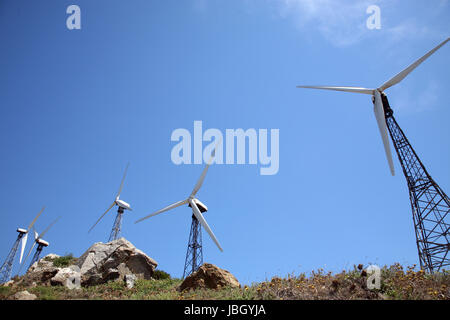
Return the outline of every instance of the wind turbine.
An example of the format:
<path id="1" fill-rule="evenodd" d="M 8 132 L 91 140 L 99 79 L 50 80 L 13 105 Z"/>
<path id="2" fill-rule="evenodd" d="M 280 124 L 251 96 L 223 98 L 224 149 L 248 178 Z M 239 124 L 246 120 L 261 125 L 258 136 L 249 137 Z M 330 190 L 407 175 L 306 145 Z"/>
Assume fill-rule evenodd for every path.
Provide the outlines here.
<path id="1" fill-rule="evenodd" d="M 390 135 L 408 185 L 416 237 L 416 241 L 421 268 L 429 272 L 438 271 L 442 268 L 450 265 L 450 258 L 448 252 L 450 248 L 449 239 L 449 223 L 446 219 L 450 210 L 450 200 L 444 192 L 431 177 L 420 160 L 393 116 L 393 111 L 390 106 L 386 95 L 385 90 L 398 83 L 435 52 L 450 40 L 448 37 L 447 39 L 376 89 L 357 87 L 325 86 L 296 86 L 300 88 L 307 88 L 331 90 L 367 94 L 372 96 L 375 117 L 379 128 L 391 174 L 395 174 L 387 131 L 388 129 Z"/>
<path id="2" fill-rule="evenodd" d="M 118 192 L 115 199 L 108 209 L 104 212 L 96 222 L 89 230 L 88 232 L 90 232 L 112 207 L 116 205 L 118 206 L 118 209 L 114 224 L 109 237 L 108 242 L 118 239 L 120 236 L 121 230 L 122 216 L 125 210 L 132 211 L 130 204 L 120 199 L 120 195 L 122 191 L 124 182 L 127 172 L 129 166 L 129 162 L 125 169 L 125 170 Z"/>
<path id="3" fill-rule="evenodd" d="M 217 144 L 211 155 L 211 156 L 193 190 L 187 199 L 179 201 L 140 219 L 134 223 L 137 223 L 154 216 L 186 204 L 192 209 L 192 221 L 184 269 L 183 278 L 184 278 L 197 270 L 203 262 L 201 226 L 203 226 L 220 251 L 223 251 L 216 237 L 203 216 L 202 214 L 208 210 L 208 207 L 195 197 L 202 185 L 208 169 L 211 164 L 213 159 L 215 156 L 215 152 L 218 145 Z"/>
<path id="4" fill-rule="evenodd" d="M 8 281 L 11 277 L 12 268 L 14 261 L 18 248 L 20 242 L 21 240 L 21 249 L 19 263 L 22 263 L 23 254 L 27 243 L 28 233 L 35 223 L 36 221 L 42 213 L 45 208 L 44 206 L 30 224 L 27 229 L 19 228 L 18 227 L 16 231 L 19 233 L 17 238 L 5 261 L 0 269 L 0 283 L 4 283 Z"/>
<path id="5" fill-rule="evenodd" d="M 48 247 L 50 243 L 42 239 L 43 237 L 49 230 L 59 219 L 59 217 L 53 221 L 41 234 L 38 234 L 33 227 L 34 238 L 34 242 L 32 247 L 30 249 L 24 261 L 25 262 L 31 253 L 33 249 L 36 244 L 38 245 L 35 253 L 33 257 L 29 266 L 29 268 L 36 262 L 39 260 L 39 257 L 44 247 Z"/>

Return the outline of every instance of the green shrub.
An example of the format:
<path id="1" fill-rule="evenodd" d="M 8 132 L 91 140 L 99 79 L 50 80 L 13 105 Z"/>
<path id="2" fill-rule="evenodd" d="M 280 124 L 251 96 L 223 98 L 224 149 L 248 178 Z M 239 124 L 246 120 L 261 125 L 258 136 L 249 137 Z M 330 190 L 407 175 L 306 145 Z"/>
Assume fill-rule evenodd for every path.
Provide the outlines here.
<path id="1" fill-rule="evenodd" d="M 67 255 L 53 259 L 53 265 L 56 267 L 67 267 L 75 263 L 76 262 L 76 258 L 74 258 L 72 254 L 67 254 Z"/>
<path id="2" fill-rule="evenodd" d="M 7 297 L 11 292 L 11 288 L 7 286 L 0 286 L 0 299 L 4 299 L 4 297 Z"/>
<path id="3" fill-rule="evenodd" d="M 155 270 L 153 273 L 153 278 L 157 280 L 171 279 L 171 275 L 161 270 Z"/>

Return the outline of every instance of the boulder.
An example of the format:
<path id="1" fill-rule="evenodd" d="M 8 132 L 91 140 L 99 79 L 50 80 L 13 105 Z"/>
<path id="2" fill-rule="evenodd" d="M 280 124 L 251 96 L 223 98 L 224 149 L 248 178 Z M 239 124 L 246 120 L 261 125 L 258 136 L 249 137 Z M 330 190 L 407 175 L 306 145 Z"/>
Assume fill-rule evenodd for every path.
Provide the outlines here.
<path id="1" fill-rule="evenodd" d="M 14 280 L 10 280 L 0 285 L 1 286 L 7 287 L 12 286 L 13 286 L 15 282 Z"/>
<path id="2" fill-rule="evenodd" d="M 80 270 L 78 266 L 73 265 L 68 267 L 59 269 L 55 276 L 50 279 L 50 284 L 53 286 L 59 285 L 64 286 L 70 289 L 76 288 L 78 287 L 79 289 L 80 281 Z"/>
<path id="3" fill-rule="evenodd" d="M 93 245 L 78 259 L 77 265 L 80 269 L 81 277 L 81 285 L 86 286 L 101 284 L 113 280 L 124 280 L 125 275 L 132 274 L 141 279 L 151 279 L 153 272 L 157 265 L 157 262 L 135 247 L 128 241 L 121 237 L 120 239 L 105 243 L 100 242 Z"/>
<path id="4" fill-rule="evenodd" d="M 215 289 L 223 287 L 240 287 L 238 280 L 228 271 L 220 268 L 212 264 L 204 263 L 197 271 L 193 273 L 184 280 L 178 289 L 179 291 L 202 288 Z"/>
<path id="5" fill-rule="evenodd" d="M 15 300 L 36 300 L 37 298 L 37 296 L 33 294 L 32 294 L 25 290 L 26 291 L 21 291 L 14 294 L 12 298 Z"/>
<path id="6" fill-rule="evenodd" d="M 44 285 L 49 285 L 51 280 L 58 272 L 62 268 L 55 267 L 52 261 L 60 256 L 54 254 L 50 254 L 36 262 L 30 267 L 26 273 L 18 282 L 19 283 L 26 286 L 33 286 L 37 284 Z"/>
<path id="7" fill-rule="evenodd" d="M 57 258 L 58 258 L 62 257 L 56 254 L 51 253 L 47 255 L 43 258 L 41 259 L 44 259 L 48 261 L 52 261 L 56 259 Z"/>
<path id="8" fill-rule="evenodd" d="M 71 289 L 77 288 L 81 285 L 86 286 L 100 284 L 114 280 L 120 280 L 124 281 L 126 275 L 133 275 L 138 279 L 151 279 L 153 272 L 157 265 L 157 262 L 135 247 L 134 247 L 127 239 L 122 238 L 117 240 L 106 243 L 96 243 L 89 248 L 81 257 L 72 262 L 77 264 L 65 268 L 53 266 L 53 261 L 60 256 L 53 254 L 49 254 L 32 265 L 24 276 L 21 277 L 16 283 L 24 286 L 49 285 L 61 285 Z"/>

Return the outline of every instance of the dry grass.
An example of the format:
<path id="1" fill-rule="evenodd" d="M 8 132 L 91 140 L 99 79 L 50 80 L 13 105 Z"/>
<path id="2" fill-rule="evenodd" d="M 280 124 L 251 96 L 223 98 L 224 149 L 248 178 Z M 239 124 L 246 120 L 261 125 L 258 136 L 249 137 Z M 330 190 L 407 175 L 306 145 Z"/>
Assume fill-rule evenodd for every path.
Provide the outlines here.
<path id="1" fill-rule="evenodd" d="M 408 267 L 405 272 L 400 264 L 394 264 L 393 266 L 381 268 L 381 286 L 379 290 L 375 289 L 371 290 L 367 288 L 367 275 L 365 271 L 357 268 L 349 272 L 345 271 L 338 274 L 324 273 L 322 269 L 312 273 L 308 278 L 304 275 L 296 276 L 289 276 L 283 279 L 275 277 L 268 281 L 256 285 L 256 289 L 258 293 L 257 299 L 308 300 L 315 300 L 319 299 L 336 300 L 373 299 L 403 299 L 412 300 L 417 299 L 421 300 L 436 299 L 450 299 L 450 273 L 446 272 L 437 273 L 432 275 L 426 274 L 422 270 L 414 271 L 414 267 Z"/>
<path id="2" fill-rule="evenodd" d="M 70 290 L 63 287 L 40 286 L 28 288 L 24 287 L 0 287 L 0 299 L 9 299 L 18 291 L 26 290 L 37 295 L 39 299 L 118 299 L 157 300 L 295 300 L 311 300 L 326 299 L 341 300 L 364 299 L 437 299 L 450 300 L 450 273 L 445 271 L 431 275 L 427 274 L 420 270 L 416 271 L 414 267 L 408 267 L 405 271 L 399 263 L 381 269 L 381 288 L 372 290 L 367 288 L 367 276 L 361 265 L 350 271 L 343 271 L 337 274 L 326 273 L 322 270 L 312 272 L 310 276 L 303 274 L 297 276 L 275 277 L 269 280 L 240 288 L 223 288 L 214 290 L 206 289 L 178 292 L 177 288 L 181 283 L 181 279 L 137 280 L 134 288 L 128 290 L 123 282 L 111 282 L 106 284 L 85 288 Z"/>

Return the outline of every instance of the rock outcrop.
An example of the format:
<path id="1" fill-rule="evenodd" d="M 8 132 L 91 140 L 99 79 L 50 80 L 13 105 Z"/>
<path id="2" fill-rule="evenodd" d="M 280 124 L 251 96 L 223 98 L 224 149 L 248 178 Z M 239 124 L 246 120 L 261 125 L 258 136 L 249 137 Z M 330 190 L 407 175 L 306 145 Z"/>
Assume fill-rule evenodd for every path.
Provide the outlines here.
<path id="1" fill-rule="evenodd" d="M 220 268 L 212 264 L 204 263 L 197 271 L 193 273 L 184 280 L 178 289 L 179 291 L 202 288 L 215 289 L 223 287 L 240 287 L 240 284 L 236 278 L 228 271 Z"/>
<path id="2" fill-rule="evenodd" d="M 136 279 L 151 279 L 153 272 L 157 266 L 157 262 L 135 247 L 134 247 L 127 239 L 122 238 L 117 240 L 106 243 L 99 242 L 93 245 L 79 258 L 72 261 L 73 265 L 66 266 L 62 267 L 60 262 L 55 266 L 52 261 L 60 257 L 54 254 L 49 254 L 32 265 L 27 272 L 17 283 L 28 287 L 38 285 L 60 285 L 65 286 L 71 289 L 81 286 L 86 286 L 95 285 L 117 280 L 126 281 L 129 286 L 133 286 Z M 124 276 L 128 276 L 127 280 Z"/>
<path id="3" fill-rule="evenodd" d="M 99 284 L 114 280 L 124 280 L 125 275 L 134 275 L 139 279 L 151 279 L 153 272 L 157 265 L 157 262 L 138 249 L 133 246 L 130 242 L 123 238 L 107 243 L 98 242 L 93 245 L 79 258 L 77 264 L 80 269 L 81 275 L 81 285 L 86 286 Z"/>
<path id="4" fill-rule="evenodd" d="M 38 284 L 41 285 L 49 285 L 51 280 L 57 273 L 61 269 L 53 265 L 53 260 L 60 257 L 54 254 L 50 254 L 39 260 L 32 265 L 27 272 L 18 282 L 19 283 L 25 286 L 34 286 Z"/>
<path id="5" fill-rule="evenodd" d="M 33 294 L 32 294 L 25 290 L 26 291 L 22 291 L 15 293 L 12 298 L 12 299 L 17 300 L 36 300 L 37 298 L 37 296 Z"/>
<path id="6" fill-rule="evenodd" d="M 15 282 L 14 280 L 10 280 L 0 285 L 1 286 L 7 287 L 12 286 L 13 286 Z"/>
<path id="7" fill-rule="evenodd" d="M 59 285 L 64 286 L 70 289 L 72 289 L 80 285 L 80 270 L 78 266 L 72 265 L 71 266 L 59 269 L 55 276 L 50 279 L 50 284 L 54 286 Z"/>

